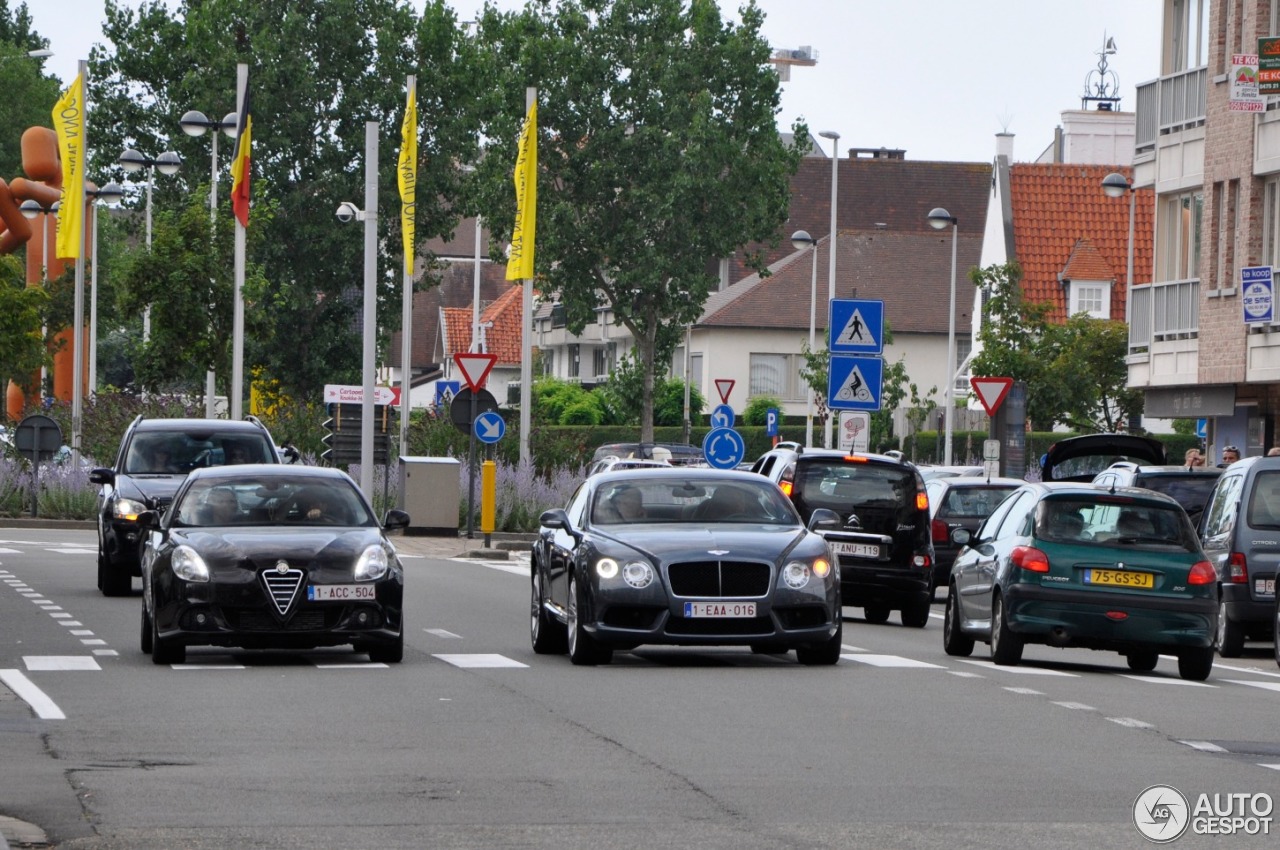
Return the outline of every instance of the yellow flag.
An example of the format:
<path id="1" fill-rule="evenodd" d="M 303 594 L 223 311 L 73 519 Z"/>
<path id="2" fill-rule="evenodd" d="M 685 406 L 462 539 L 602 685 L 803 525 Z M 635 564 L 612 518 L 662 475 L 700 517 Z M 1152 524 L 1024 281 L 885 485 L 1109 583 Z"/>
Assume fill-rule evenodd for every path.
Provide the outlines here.
<path id="1" fill-rule="evenodd" d="M 412 76 L 408 91 L 406 108 L 401 129 L 401 146 L 397 170 L 399 193 L 402 204 L 401 211 L 405 276 L 412 276 L 414 260 L 415 205 L 417 169 L 417 132 L 416 81 Z"/>
<path id="2" fill-rule="evenodd" d="M 517 209 L 511 242 L 511 248 L 505 276 L 507 280 L 529 279 L 534 276 L 534 264 L 537 194 L 537 110 L 536 101 L 529 106 L 525 124 L 520 136 L 518 155 L 514 173 Z"/>
<path id="3" fill-rule="evenodd" d="M 62 178 L 62 194 L 57 219 L 56 256 L 63 259 L 79 258 L 83 219 L 85 151 L 85 110 L 82 75 L 78 75 L 52 109 L 52 119 L 59 146 Z"/>

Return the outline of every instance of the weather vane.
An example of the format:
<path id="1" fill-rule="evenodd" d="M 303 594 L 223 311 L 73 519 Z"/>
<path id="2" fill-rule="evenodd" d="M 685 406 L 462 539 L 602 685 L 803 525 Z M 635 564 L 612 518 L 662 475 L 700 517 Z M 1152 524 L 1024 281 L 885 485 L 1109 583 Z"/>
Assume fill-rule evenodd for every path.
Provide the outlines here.
<path id="1" fill-rule="evenodd" d="M 1116 52 L 1115 39 L 1107 37 L 1104 30 L 1103 47 L 1097 54 L 1099 59 L 1097 68 L 1087 73 L 1084 88 L 1085 92 L 1082 98 L 1082 109 L 1087 109 L 1090 102 L 1097 104 L 1096 109 L 1100 111 L 1118 111 L 1120 99 L 1119 93 L 1119 78 L 1115 71 L 1108 67 L 1108 57 Z"/>

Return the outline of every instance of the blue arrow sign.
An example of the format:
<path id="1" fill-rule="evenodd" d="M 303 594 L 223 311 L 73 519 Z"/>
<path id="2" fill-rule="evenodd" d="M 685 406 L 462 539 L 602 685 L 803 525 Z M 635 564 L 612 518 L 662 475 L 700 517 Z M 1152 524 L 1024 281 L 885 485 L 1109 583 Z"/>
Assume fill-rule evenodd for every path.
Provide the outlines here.
<path id="1" fill-rule="evenodd" d="M 735 431 L 729 428 L 714 428 L 704 437 L 703 448 L 704 456 L 711 467 L 719 469 L 732 469 L 742 462 L 745 455 L 745 443 L 742 437 Z"/>
<path id="2" fill-rule="evenodd" d="M 839 299 L 830 301 L 828 348 L 833 353 L 862 354 L 880 354 L 883 350 L 883 328 L 884 312 L 883 301 L 859 299 Z"/>
<path id="3" fill-rule="evenodd" d="M 488 411 L 477 416 L 473 424 L 473 433 L 482 443 L 491 444 L 498 442 L 505 435 L 505 422 L 499 414 L 492 411 Z"/>
<path id="4" fill-rule="evenodd" d="M 837 355 L 833 354 L 830 359 L 828 391 L 828 407 L 832 409 L 873 411 L 880 409 L 883 371 L 883 361 L 880 357 Z"/>
<path id="5" fill-rule="evenodd" d="M 715 407 L 710 417 L 710 423 L 713 428 L 732 428 L 735 423 L 736 415 L 732 407 L 727 404 L 720 404 Z"/>
<path id="6" fill-rule="evenodd" d="M 779 430 L 779 422 L 780 418 L 778 408 L 768 408 L 766 412 L 766 436 L 773 437 L 778 436 Z"/>

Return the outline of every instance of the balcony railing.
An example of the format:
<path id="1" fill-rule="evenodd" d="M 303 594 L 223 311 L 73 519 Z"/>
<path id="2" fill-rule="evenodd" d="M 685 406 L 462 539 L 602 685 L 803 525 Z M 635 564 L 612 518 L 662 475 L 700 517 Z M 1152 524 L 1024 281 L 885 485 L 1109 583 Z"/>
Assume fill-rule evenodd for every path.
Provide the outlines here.
<path id="1" fill-rule="evenodd" d="M 1198 337 L 1199 279 L 1157 282 L 1156 284 L 1132 288 L 1129 293 L 1129 353 L 1148 351 L 1152 340 L 1152 324 L 1154 320 L 1155 341 Z M 1152 295 L 1156 301 L 1152 311 Z"/>
<path id="2" fill-rule="evenodd" d="M 1154 151 L 1158 137 L 1204 123 L 1206 107 L 1207 67 L 1201 67 L 1154 80 L 1137 86 L 1137 99 L 1135 137 L 1135 154 L 1141 154 Z"/>

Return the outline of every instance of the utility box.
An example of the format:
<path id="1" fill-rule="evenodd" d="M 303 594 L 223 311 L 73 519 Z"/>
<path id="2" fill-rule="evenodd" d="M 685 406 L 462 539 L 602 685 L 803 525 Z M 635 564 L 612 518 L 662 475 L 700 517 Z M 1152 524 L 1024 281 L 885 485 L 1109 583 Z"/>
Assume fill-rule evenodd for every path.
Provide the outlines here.
<path id="1" fill-rule="evenodd" d="M 457 535 L 459 527 L 460 497 L 460 460 L 447 457 L 420 457 L 406 456 L 399 459 L 399 502 L 396 506 L 410 515 L 410 525 L 404 530 L 409 534 Z"/>

